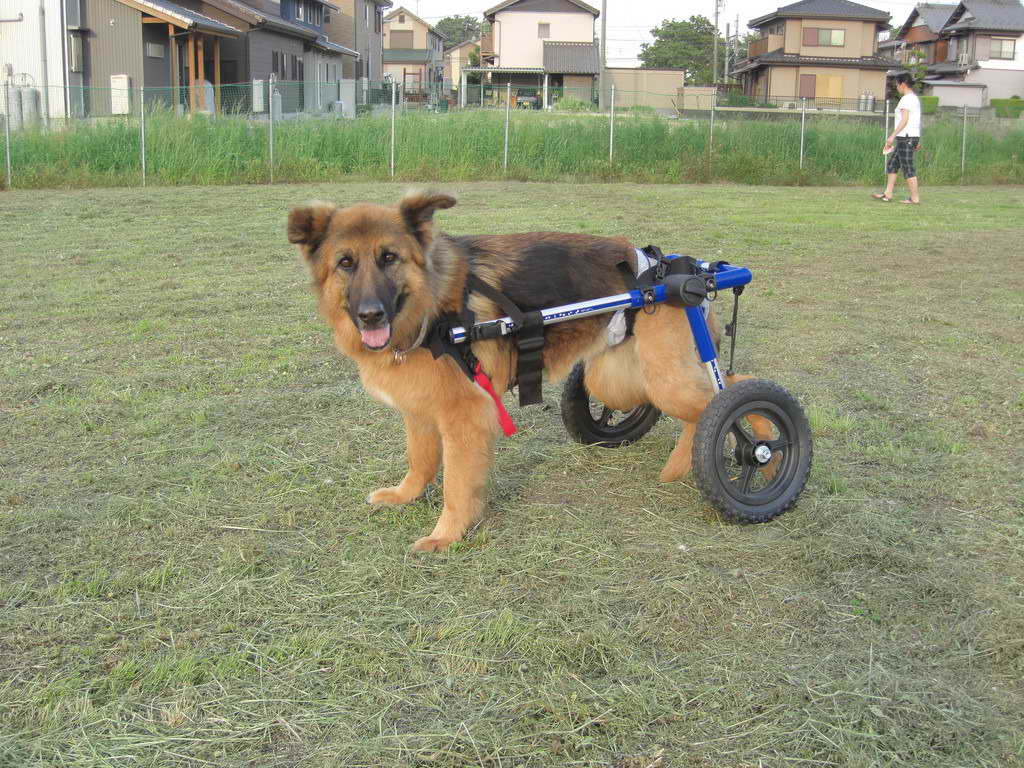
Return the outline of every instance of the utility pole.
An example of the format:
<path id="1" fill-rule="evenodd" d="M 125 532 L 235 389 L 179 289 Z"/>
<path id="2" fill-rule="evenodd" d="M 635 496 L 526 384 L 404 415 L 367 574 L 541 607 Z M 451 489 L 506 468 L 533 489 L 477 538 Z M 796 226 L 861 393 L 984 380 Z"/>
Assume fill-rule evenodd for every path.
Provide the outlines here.
<path id="1" fill-rule="evenodd" d="M 719 15 L 722 3 L 722 0 L 715 0 L 714 28 L 713 49 L 713 69 L 712 86 L 717 85 L 718 75 L 718 61 L 717 57 L 719 28 Z"/>
<path id="2" fill-rule="evenodd" d="M 599 108 L 602 112 L 606 104 L 605 90 L 605 82 L 606 76 L 605 72 L 607 57 L 606 39 L 607 33 L 607 0 L 602 0 L 601 17 L 600 56 L 599 79 L 598 85 L 599 91 Z"/>
<path id="3" fill-rule="evenodd" d="M 725 46 L 724 57 L 724 78 L 728 83 L 730 71 L 730 50 L 731 44 L 730 25 L 727 21 L 726 28 Z"/>

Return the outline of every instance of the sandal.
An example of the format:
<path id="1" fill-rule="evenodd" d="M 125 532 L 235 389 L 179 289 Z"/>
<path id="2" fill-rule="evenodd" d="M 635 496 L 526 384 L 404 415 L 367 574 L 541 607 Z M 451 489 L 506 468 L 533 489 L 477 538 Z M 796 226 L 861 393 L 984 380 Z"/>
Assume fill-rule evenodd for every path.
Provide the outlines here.
<path id="1" fill-rule="evenodd" d="M 914 201 L 908 198 L 909 199 L 900 200 L 901 204 L 915 205 L 919 205 L 921 201 Z"/>
<path id="2" fill-rule="evenodd" d="M 887 196 L 883 193 L 873 193 L 871 198 L 884 202 L 891 202 L 892 198 Z"/>

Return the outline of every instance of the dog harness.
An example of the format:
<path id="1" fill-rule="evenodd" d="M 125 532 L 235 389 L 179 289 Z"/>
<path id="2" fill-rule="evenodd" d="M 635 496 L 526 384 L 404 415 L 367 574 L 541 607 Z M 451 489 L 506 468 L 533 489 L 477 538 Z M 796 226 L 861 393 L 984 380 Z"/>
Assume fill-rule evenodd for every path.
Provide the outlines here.
<path id="1" fill-rule="evenodd" d="M 419 341 L 429 347 L 435 360 L 444 355 L 450 356 L 470 380 L 482 388 L 494 401 L 502 429 L 506 437 L 516 433 L 516 428 L 493 385 L 468 343 L 457 344 L 452 341 L 450 331 L 459 326 L 467 330 L 469 341 L 482 341 L 501 337 L 493 334 L 495 326 L 476 325 L 476 316 L 469 307 L 470 294 L 476 293 L 489 299 L 499 306 L 513 322 L 517 355 L 515 383 L 519 391 L 520 406 L 542 403 L 542 385 L 544 337 L 543 313 L 539 310 L 524 312 L 508 297 L 472 273 L 468 273 L 464 288 L 462 311 L 446 313 L 438 317 Z M 640 289 L 647 298 L 643 311 L 654 311 L 654 287 L 671 274 L 697 274 L 700 268 L 692 257 L 666 258 L 655 245 L 636 250 L 636 264 L 625 259 L 617 264 L 631 290 Z M 607 327 L 609 345 L 616 345 L 632 335 L 637 308 L 617 311 Z M 700 307 L 706 316 L 709 304 L 706 298 Z"/>

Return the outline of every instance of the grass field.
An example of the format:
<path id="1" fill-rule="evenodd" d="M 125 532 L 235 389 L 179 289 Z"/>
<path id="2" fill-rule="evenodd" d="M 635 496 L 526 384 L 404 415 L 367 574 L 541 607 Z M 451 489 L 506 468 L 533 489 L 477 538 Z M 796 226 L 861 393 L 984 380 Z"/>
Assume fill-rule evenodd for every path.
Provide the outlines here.
<path id="1" fill-rule="evenodd" d="M 920 208 L 870 202 L 867 189 L 618 185 L 452 184 L 461 203 L 438 219 L 453 234 L 554 229 L 610 234 L 752 266 L 756 281 L 743 297 L 737 368 L 782 382 L 804 401 L 816 436 L 815 468 L 798 507 L 763 527 L 725 524 L 704 504 L 689 480 L 662 487 L 654 481 L 678 429 L 665 418 L 638 444 L 612 451 L 573 445 L 559 422 L 557 385 L 546 387 L 546 406 L 511 410 L 523 431 L 498 445 L 486 516 L 448 555 L 413 555 L 408 544 L 431 528 L 441 501 L 438 489 L 398 511 L 373 511 L 362 502 L 369 490 L 401 479 L 404 447 L 399 417 L 362 392 L 352 365 L 336 356 L 283 227 L 288 206 L 310 199 L 393 201 L 400 186 L 369 184 L 4 193 L 0 198 L 0 431 L 0 767 L 607 766 L 617 768 L 809 766 L 1024 766 L 1024 486 L 1021 475 L 1024 422 L 1024 188 L 924 188 Z"/>
<path id="2" fill-rule="evenodd" d="M 562 114 L 514 114 L 510 129 L 508 169 L 503 168 L 505 114 L 499 111 L 472 111 L 438 115 L 415 113 L 401 115 L 396 124 L 395 172 L 397 180 L 442 182 L 494 180 L 683 183 L 723 181 L 752 184 L 829 186 L 872 184 L 883 168 L 881 121 L 809 116 L 804 141 L 804 166 L 800 165 L 801 129 L 798 115 L 776 120 L 747 120 L 744 113 L 719 113 L 712 143 L 709 120 L 670 120 L 646 117 L 619 117 L 616 122 L 614 160 L 609 160 L 609 122 L 607 116 Z M 146 118 L 146 168 L 148 185 L 263 183 L 270 178 L 268 125 L 242 117 L 186 120 L 158 112 Z M 140 131 L 138 121 L 111 119 L 52 133 L 29 131 L 15 134 L 12 146 L 12 188 L 17 189 L 137 185 L 141 183 Z M 273 178 L 277 182 L 307 183 L 390 179 L 390 119 L 365 117 L 358 120 L 289 120 L 275 124 Z M 1011 128 L 967 125 L 965 174 L 961 179 L 962 122 L 951 119 L 929 123 L 916 163 L 925 183 L 1024 183 L 1024 128 L 1004 120 Z"/>

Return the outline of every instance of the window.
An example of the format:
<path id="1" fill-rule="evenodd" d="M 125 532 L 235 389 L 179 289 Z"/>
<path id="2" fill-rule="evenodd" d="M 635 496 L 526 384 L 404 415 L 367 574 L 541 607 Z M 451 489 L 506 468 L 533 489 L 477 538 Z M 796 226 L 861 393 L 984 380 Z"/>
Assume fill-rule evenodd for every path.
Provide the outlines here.
<path id="1" fill-rule="evenodd" d="M 805 27 L 803 30 L 803 45 L 810 47 L 843 47 L 845 44 L 845 30 L 839 29 L 837 30 Z"/>
<path id="2" fill-rule="evenodd" d="M 550 38 L 550 23 L 538 23 L 538 39 L 546 39 Z"/>
<path id="3" fill-rule="evenodd" d="M 991 38 L 990 59 L 1002 59 L 1011 60 L 1015 58 L 1015 44 L 1016 40 L 1011 38 Z"/>
<path id="4" fill-rule="evenodd" d="M 145 57 L 163 59 L 165 56 L 165 46 L 160 43 L 147 42 L 145 45 Z"/>
<path id="5" fill-rule="evenodd" d="M 305 21 L 306 17 L 306 4 L 302 0 L 298 0 L 294 6 L 295 19 L 299 21 Z"/>
<path id="6" fill-rule="evenodd" d="M 405 22 L 405 16 L 404 14 L 400 14 L 398 20 L 399 24 L 404 24 Z"/>

